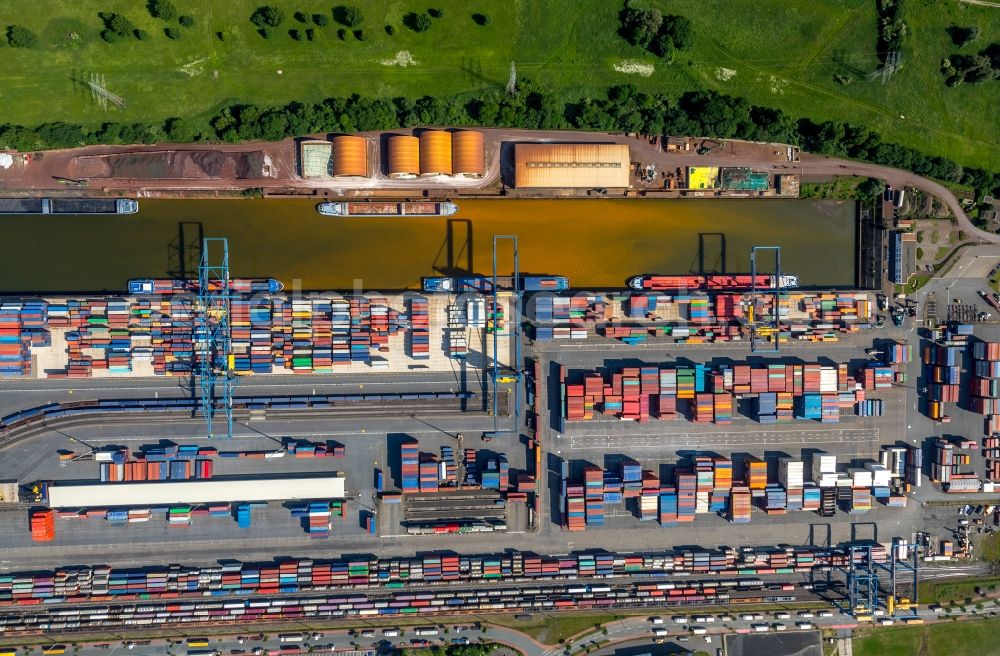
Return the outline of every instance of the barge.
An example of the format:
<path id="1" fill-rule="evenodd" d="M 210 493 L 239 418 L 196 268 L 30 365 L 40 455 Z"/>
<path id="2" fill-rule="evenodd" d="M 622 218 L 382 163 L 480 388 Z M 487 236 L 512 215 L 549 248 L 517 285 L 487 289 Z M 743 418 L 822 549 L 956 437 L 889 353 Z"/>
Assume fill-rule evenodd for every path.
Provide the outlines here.
<path id="1" fill-rule="evenodd" d="M 422 290 L 426 293 L 460 293 L 467 292 L 492 293 L 492 277 L 480 276 L 467 276 L 458 278 L 442 277 L 426 277 L 422 279 Z M 520 290 L 529 292 L 548 291 L 554 292 L 569 290 L 569 279 L 563 276 L 521 276 L 520 281 Z M 503 287 L 512 287 L 512 279 L 508 277 L 498 278 L 498 283 Z"/>
<path id="2" fill-rule="evenodd" d="M 322 202 L 317 207 L 317 211 L 324 216 L 369 218 L 414 216 L 419 217 L 434 217 L 451 216 L 458 212 L 458 207 L 454 202 L 346 202 Z"/>
<path id="3" fill-rule="evenodd" d="M 199 289 L 199 281 L 188 279 L 133 279 L 128 282 L 128 293 L 134 295 L 166 295 L 182 293 L 197 293 Z M 273 279 L 230 279 L 229 288 L 231 292 L 240 294 L 255 293 L 278 293 L 284 289 L 284 284 L 280 281 Z M 211 281 L 214 285 L 213 291 L 217 291 L 219 281 Z"/>
<path id="4" fill-rule="evenodd" d="M 785 274 L 778 276 L 767 274 L 758 274 L 755 280 L 752 274 L 716 274 L 694 275 L 660 275 L 653 274 L 631 277 L 627 283 L 630 288 L 639 291 L 748 291 L 754 288 L 759 290 L 790 289 L 799 287 L 799 279 L 797 275 Z"/>
<path id="5" fill-rule="evenodd" d="M 0 198 L 0 214 L 29 215 L 119 215 L 134 214 L 138 212 L 138 201 L 134 199 L 123 198 Z"/>

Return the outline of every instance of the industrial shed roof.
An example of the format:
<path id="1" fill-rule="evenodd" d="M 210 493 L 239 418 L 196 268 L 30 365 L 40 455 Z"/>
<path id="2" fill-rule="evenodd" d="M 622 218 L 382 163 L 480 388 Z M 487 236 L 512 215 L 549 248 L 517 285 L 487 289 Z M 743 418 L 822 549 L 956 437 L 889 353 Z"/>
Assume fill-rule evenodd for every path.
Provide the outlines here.
<path id="1" fill-rule="evenodd" d="M 49 487 L 49 506 L 53 508 L 89 508 L 115 506 L 149 506 L 175 504 L 194 504 L 198 503 L 343 498 L 345 494 L 344 476 L 334 476 L 281 478 L 227 479 L 150 482 L 65 484 L 55 483 Z"/>
<path id="2" fill-rule="evenodd" d="M 420 171 L 420 143 L 417 137 L 406 135 L 394 135 L 389 138 L 388 145 L 388 162 L 387 173 L 391 176 L 419 175 Z"/>
<path id="3" fill-rule="evenodd" d="M 484 138 L 482 132 L 467 130 L 461 130 L 452 134 L 452 170 L 455 175 L 464 175 L 482 177 L 485 173 Z"/>
<path id="4" fill-rule="evenodd" d="M 451 133 L 438 130 L 426 130 L 419 135 L 419 159 L 421 175 L 452 175 L 452 138 Z"/>
<path id="5" fill-rule="evenodd" d="M 366 138 L 354 135 L 343 135 L 333 138 L 333 176 L 349 176 L 368 177 L 368 142 Z"/>
<path id="6" fill-rule="evenodd" d="M 517 143 L 515 147 L 515 187 L 574 187 L 578 188 L 601 187 L 625 188 L 629 186 L 629 169 L 630 159 L 628 146 L 623 144 L 541 144 Z"/>

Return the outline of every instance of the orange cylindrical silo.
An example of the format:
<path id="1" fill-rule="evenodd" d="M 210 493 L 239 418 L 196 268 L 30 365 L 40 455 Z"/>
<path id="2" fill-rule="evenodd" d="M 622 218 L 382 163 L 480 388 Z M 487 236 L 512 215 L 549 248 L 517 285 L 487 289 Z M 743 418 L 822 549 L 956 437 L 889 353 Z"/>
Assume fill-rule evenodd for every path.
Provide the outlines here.
<path id="1" fill-rule="evenodd" d="M 364 137 L 353 135 L 342 135 L 333 138 L 333 174 L 338 177 L 350 176 L 368 177 L 368 140 Z"/>
<path id="2" fill-rule="evenodd" d="M 419 137 L 419 154 L 420 172 L 421 176 L 442 175 L 452 175 L 452 144 L 451 133 L 439 130 L 428 130 L 421 133 Z"/>
<path id="3" fill-rule="evenodd" d="M 452 148 L 453 152 L 452 167 L 454 175 L 463 175 L 473 177 L 481 177 L 485 175 L 484 141 L 483 133 L 476 131 L 465 130 L 455 132 L 452 136 Z"/>
<path id="4" fill-rule="evenodd" d="M 388 147 L 388 173 L 390 177 L 405 177 L 416 176 L 420 174 L 420 143 L 417 137 L 405 135 L 394 135 L 389 138 Z"/>

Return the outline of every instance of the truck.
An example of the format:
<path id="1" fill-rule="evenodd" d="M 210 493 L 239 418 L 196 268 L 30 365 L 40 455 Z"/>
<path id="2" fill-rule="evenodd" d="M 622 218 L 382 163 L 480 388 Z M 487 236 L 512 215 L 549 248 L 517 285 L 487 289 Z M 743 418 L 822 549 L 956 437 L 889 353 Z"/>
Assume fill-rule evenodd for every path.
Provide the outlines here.
<path id="1" fill-rule="evenodd" d="M 439 634 L 439 630 L 434 627 L 419 627 L 414 630 L 414 634 L 418 636 L 435 636 Z"/>

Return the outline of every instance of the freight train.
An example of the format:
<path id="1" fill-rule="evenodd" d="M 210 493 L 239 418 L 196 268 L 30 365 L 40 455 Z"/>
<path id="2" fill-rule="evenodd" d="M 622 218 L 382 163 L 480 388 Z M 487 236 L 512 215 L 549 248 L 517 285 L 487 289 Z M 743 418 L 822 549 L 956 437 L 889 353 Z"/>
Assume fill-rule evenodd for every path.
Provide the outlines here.
<path id="1" fill-rule="evenodd" d="M 119 601 L 99 606 L 59 606 L 43 605 L 13 614 L 0 615 L 0 634 L 8 636 L 92 630 L 101 628 L 155 626 L 181 623 L 193 626 L 234 623 L 273 623 L 318 618 L 426 616 L 436 614 L 499 612 L 527 612 L 616 607 L 663 607 L 727 603 L 756 603 L 773 598 L 760 595 L 764 583 L 758 579 L 732 582 L 728 587 L 712 581 L 689 581 L 678 583 L 621 583 L 616 585 L 598 584 L 560 584 L 526 588 L 489 586 L 479 589 L 446 589 L 420 592 L 350 593 L 310 596 L 218 600 L 171 600 L 160 602 L 123 603 Z M 785 595 L 781 600 L 794 600 L 794 596 Z"/>
<path id="2" fill-rule="evenodd" d="M 207 596 L 260 596 L 308 593 L 323 590 L 372 588 L 383 589 L 445 586 L 448 590 L 463 584 L 526 582 L 541 587 L 567 580 L 612 582 L 615 578 L 638 581 L 637 585 L 655 585 L 656 590 L 700 589 L 700 584 L 690 580 L 655 580 L 678 576 L 718 576 L 711 586 L 718 588 L 759 588 L 763 583 L 759 576 L 803 574 L 847 565 L 850 557 L 842 548 L 784 548 L 689 550 L 657 554 L 618 554 L 608 553 L 543 556 L 519 552 L 495 556 L 424 555 L 419 557 L 382 559 L 365 557 L 328 561 L 291 559 L 262 564 L 234 562 L 212 567 L 187 567 L 176 565 L 128 570 L 103 566 L 62 568 L 49 572 L 0 574 L 0 608 L 42 605 L 53 607 L 61 603 L 100 603 L 126 601 L 189 598 L 201 599 Z M 872 546 L 873 561 L 886 562 L 889 551 L 881 544 Z M 651 588 L 635 588 L 639 592 L 650 592 Z"/>
<path id="3" fill-rule="evenodd" d="M 798 275 L 784 274 L 778 276 L 763 274 L 757 274 L 756 279 L 750 274 L 667 275 L 649 274 L 632 277 L 627 282 L 629 287 L 638 291 L 671 292 L 691 292 L 696 291 L 723 292 L 748 291 L 754 288 L 761 290 L 798 288 L 799 280 Z"/>

